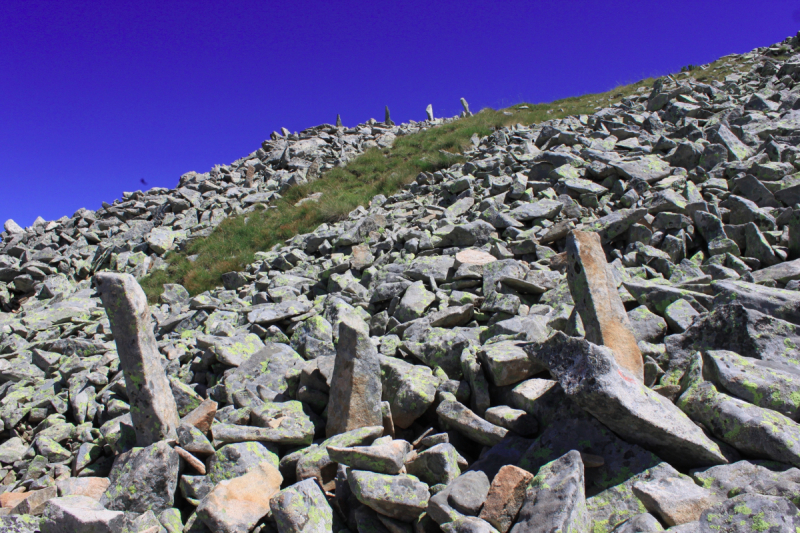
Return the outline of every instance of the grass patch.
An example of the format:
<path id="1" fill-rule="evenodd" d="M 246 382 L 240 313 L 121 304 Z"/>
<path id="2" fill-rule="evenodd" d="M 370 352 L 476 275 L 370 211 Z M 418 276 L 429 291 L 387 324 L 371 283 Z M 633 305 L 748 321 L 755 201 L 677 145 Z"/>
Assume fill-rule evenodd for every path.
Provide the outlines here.
<path id="1" fill-rule="evenodd" d="M 165 270 L 156 271 L 140 281 L 150 303 L 156 303 L 165 283 L 181 283 L 193 296 L 220 285 L 220 275 L 230 271 L 241 270 L 254 261 L 255 252 L 268 250 L 296 235 L 311 232 L 321 224 L 344 220 L 348 213 L 360 205 L 366 206 L 372 197 L 378 194 L 390 196 L 412 181 L 421 171 L 433 172 L 464 161 L 461 152 L 469 146 L 471 135 L 485 136 L 498 128 L 515 124 L 527 125 L 572 115 L 593 114 L 598 107 L 606 107 L 632 95 L 648 93 L 641 89 L 650 87 L 654 80 L 650 78 L 631 84 L 620 86 L 606 92 L 562 99 L 545 104 L 522 103 L 500 110 L 487 108 L 472 116 L 414 134 L 398 137 L 391 149 L 372 148 L 352 160 L 344 167 L 332 169 L 315 181 L 305 185 L 292 188 L 270 208 L 227 218 L 208 237 L 195 239 L 182 252 L 169 252 L 165 258 L 168 264 Z M 705 70 L 692 70 L 692 74 L 701 74 L 703 81 L 720 80 L 738 69 L 738 61 L 732 58 L 714 62 Z M 293 205 L 316 191 L 323 193 L 319 203 L 308 202 L 300 206 Z M 187 257 L 197 255 L 193 263 Z"/>

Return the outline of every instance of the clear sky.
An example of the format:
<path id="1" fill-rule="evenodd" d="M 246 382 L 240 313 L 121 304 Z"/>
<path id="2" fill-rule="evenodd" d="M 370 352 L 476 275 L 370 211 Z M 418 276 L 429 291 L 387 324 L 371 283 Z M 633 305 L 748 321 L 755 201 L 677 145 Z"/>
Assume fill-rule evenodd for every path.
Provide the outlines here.
<path id="1" fill-rule="evenodd" d="M 49 221 L 121 197 L 121 192 L 175 186 L 182 172 L 208 170 L 216 163 L 226 164 L 257 149 L 270 132 L 283 126 L 295 131 L 334 120 L 338 112 L 347 126 L 374 118 L 381 121 L 387 104 L 396 122 L 425 119 L 425 105 L 432 104 L 436 116 L 453 116 L 460 111 L 459 97 L 466 97 L 473 112 L 487 106 L 498 108 L 523 101 L 540 102 L 592 92 L 679 70 L 682 65 L 706 63 L 728 53 L 739 53 L 778 42 L 800 30 L 800 0 L 586 1 L 384 1 L 128 0 L 3 0 L 0 10 L 0 224 L 9 217 L 26 227 L 39 215 Z"/>

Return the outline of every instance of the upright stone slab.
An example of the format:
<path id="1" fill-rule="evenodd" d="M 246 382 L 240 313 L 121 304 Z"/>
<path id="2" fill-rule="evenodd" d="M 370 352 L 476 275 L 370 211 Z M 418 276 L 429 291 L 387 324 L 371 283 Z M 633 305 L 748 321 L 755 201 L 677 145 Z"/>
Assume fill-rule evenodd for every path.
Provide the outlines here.
<path id="1" fill-rule="evenodd" d="M 644 367 L 642 355 L 639 349 L 627 314 L 618 292 L 616 283 L 607 263 L 599 235 L 592 232 L 572 231 L 567 238 L 566 250 L 570 265 L 567 269 L 569 288 L 585 329 L 587 340 L 595 344 L 606 346 L 612 350 L 619 365 L 626 369 L 640 381 L 644 381 Z"/>
<path id="2" fill-rule="evenodd" d="M 382 391 L 380 365 L 377 351 L 369 339 L 369 330 L 367 324 L 357 316 L 345 315 L 340 324 L 336 358 L 330 388 L 330 398 L 328 407 L 327 436 L 331 437 L 358 428 L 382 425 L 381 397 Z"/>
<path id="3" fill-rule="evenodd" d="M 176 429 L 180 422 L 176 405 L 168 379 L 162 367 L 152 327 L 146 296 L 134 277 L 128 274 L 100 273 L 93 277 L 108 316 L 126 382 L 126 388 L 129 399 L 131 417 L 135 429 L 138 446 L 145 447 L 167 438 L 177 438 Z"/>

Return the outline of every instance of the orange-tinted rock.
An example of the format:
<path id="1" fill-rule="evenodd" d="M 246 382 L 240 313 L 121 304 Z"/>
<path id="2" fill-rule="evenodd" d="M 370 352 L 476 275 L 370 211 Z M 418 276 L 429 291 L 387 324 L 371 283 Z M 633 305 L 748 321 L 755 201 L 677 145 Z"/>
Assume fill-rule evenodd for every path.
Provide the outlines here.
<path id="1" fill-rule="evenodd" d="M 523 503 L 527 487 L 533 477 L 531 473 L 512 465 L 506 465 L 501 468 L 491 484 L 487 498 L 480 514 L 480 518 L 487 521 L 502 533 L 506 533 L 512 526 Z"/>
<path id="2" fill-rule="evenodd" d="M 56 485 L 58 489 L 59 497 L 70 496 L 85 496 L 95 499 L 99 501 L 103 494 L 110 484 L 110 479 L 103 477 L 81 477 L 77 478 L 69 478 L 57 481 Z"/>
<path id="3" fill-rule="evenodd" d="M 222 532 L 250 531 L 269 511 L 270 498 L 279 490 L 283 479 L 278 470 L 268 463 L 264 462 L 250 469 L 244 475 L 218 483 L 200 503 L 197 509 L 198 516 L 211 531 Z"/>
<path id="4" fill-rule="evenodd" d="M 617 284 L 606 259 L 599 234 L 592 232 L 572 231 L 567 237 L 566 250 L 568 261 L 567 273 L 570 291 L 586 332 L 585 338 L 592 343 L 605 346 L 612 350 L 618 364 L 627 370 L 641 382 L 644 378 L 644 368 L 642 355 L 639 349 L 627 314 L 617 289 Z"/>
<path id="5" fill-rule="evenodd" d="M 0 495 L 0 508 L 13 508 L 19 503 L 27 498 L 32 493 L 28 492 L 21 493 L 11 492 L 7 492 Z"/>
<path id="6" fill-rule="evenodd" d="M 475 265 L 484 265 L 498 260 L 497 258 L 487 252 L 477 249 L 466 249 L 457 253 L 455 257 L 455 266 L 457 267 L 462 264 Z"/>
<path id="7" fill-rule="evenodd" d="M 200 405 L 181 419 L 181 423 L 190 425 L 196 427 L 205 434 L 207 434 L 214 419 L 218 407 L 217 403 L 211 400 L 204 400 Z"/>

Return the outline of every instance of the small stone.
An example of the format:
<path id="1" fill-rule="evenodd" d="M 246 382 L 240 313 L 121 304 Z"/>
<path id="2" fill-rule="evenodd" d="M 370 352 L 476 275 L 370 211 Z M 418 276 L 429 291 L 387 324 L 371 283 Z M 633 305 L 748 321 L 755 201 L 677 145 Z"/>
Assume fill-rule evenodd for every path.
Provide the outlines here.
<path id="1" fill-rule="evenodd" d="M 501 468 L 493 480 L 479 517 L 487 521 L 501 533 L 506 533 L 512 526 L 523 503 L 528 485 L 534 476 L 530 473 L 513 465 L 506 465 Z"/>
<path id="2" fill-rule="evenodd" d="M 690 327 L 696 317 L 700 315 L 691 305 L 686 299 L 678 299 L 665 308 L 664 316 L 671 330 L 676 333 L 683 333 Z"/>
<path id="3" fill-rule="evenodd" d="M 458 477 L 451 485 L 448 500 L 449 504 L 460 513 L 471 516 L 477 516 L 488 494 L 490 486 L 489 480 L 485 473 L 480 471 L 469 471 Z"/>

